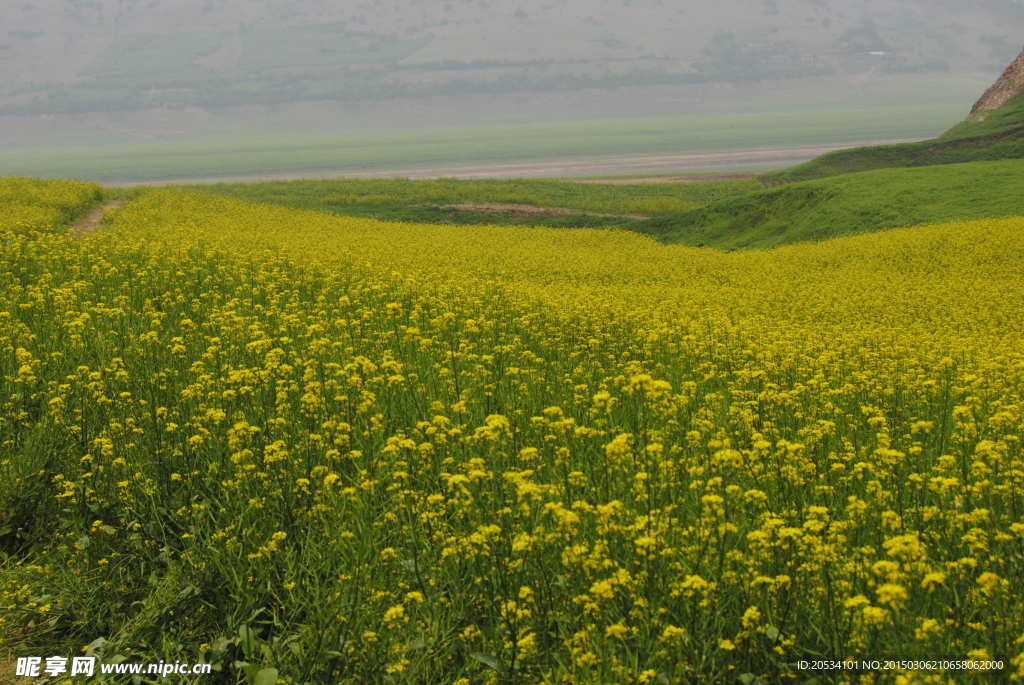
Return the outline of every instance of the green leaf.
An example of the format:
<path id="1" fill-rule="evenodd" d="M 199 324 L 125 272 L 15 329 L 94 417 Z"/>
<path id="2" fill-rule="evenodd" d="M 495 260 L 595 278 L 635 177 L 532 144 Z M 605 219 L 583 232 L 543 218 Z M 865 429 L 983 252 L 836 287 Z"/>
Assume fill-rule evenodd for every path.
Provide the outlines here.
<path id="1" fill-rule="evenodd" d="M 97 656 L 102 657 L 108 641 L 105 637 L 99 637 L 91 642 L 88 646 L 86 652 L 86 656 Z M 104 659 L 104 661 L 110 661 L 105 659 Z"/>
<path id="2" fill-rule="evenodd" d="M 247 625 L 243 625 L 238 632 L 241 647 L 247 659 L 252 657 L 256 647 L 257 639 L 256 633 Z"/>
<path id="3" fill-rule="evenodd" d="M 274 668 L 264 668 L 257 673 L 253 681 L 253 685 L 275 685 L 278 679 L 278 670 Z"/>
<path id="4" fill-rule="evenodd" d="M 232 641 L 225 637 L 221 636 L 212 641 L 212 652 L 217 656 L 226 652 Z"/>
<path id="5" fill-rule="evenodd" d="M 737 677 L 737 680 L 744 685 L 767 685 L 767 683 L 761 678 L 753 673 L 748 672 Z"/>
<path id="6" fill-rule="evenodd" d="M 503 670 L 501 662 L 498 658 L 492 655 L 484 653 L 475 652 L 468 655 L 473 659 L 487 666 L 496 671 L 500 672 Z"/>

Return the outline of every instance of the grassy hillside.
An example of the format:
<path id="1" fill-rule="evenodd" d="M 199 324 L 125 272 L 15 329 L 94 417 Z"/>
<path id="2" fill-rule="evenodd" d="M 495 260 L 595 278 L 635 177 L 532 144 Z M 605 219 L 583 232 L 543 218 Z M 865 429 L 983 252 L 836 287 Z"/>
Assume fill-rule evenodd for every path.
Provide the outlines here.
<path id="1" fill-rule="evenodd" d="M 633 216 L 654 216 L 695 209 L 717 199 L 741 195 L 761 187 L 755 179 L 692 183 L 687 182 L 623 185 L 528 179 L 496 180 L 409 180 L 405 179 L 367 180 L 342 180 L 290 181 L 186 186 L 199 191 L 253 201 L 268 202 L 298 209 L 310 209 L 343 215 L 425 223 L 520 223 L 559 226 L 621 226 Z M 538 212 L 516 211 L 515 207 L 536 208 Z M 482 211 L 474 211 L 474 205 L 485 205 Z"/>
<path id="2" fill-rule="evenodd" d="M 976 161 L 1024 158 L 1024 96 L 1018 96 L 1001 108 L 989 112 L 983 121 L 967 119 L 935 139 L 916 143 L 863 147 L 829 153 L 804 164 L 764 175 L 763 180 L 771 184 L 788 183 L 874 169 L 952 164 Z"/>
<path id="3" fill-rule="evenodd" d="M 376 222 L 162 188 L 125 203 L 100 231 L 83 236 L 3 233 L 0 248 L 0 660 L 46 654 L 98 657 L 101 664 L 203 661 L 217 670 L 199 683 L 386 685 L 516 683 L 845 682 L 850 672 L 797 670 L 796 661 L 819 657 L 1002 660 L 998 669 L 944 673 L 967 685 L 1024 677 L 1023 464 L 1019 438 L 1024 420 L 1024 334 L 1020 326 L 1024 218 L 930 226 L 763 251 L 728 253 L 668 245 L 629 232 L 422 225 Z"/>
<path id="4" fill-rule="evenodd" d="M 636 223 L 631 228 L 652 234 L 664 241 L 729 249 L 766 247 L 811 240 L 820 240 L 848 234 L 929 223 L 1003 216 L 1024 215 L 1024 195 L 1021 191 L 1021 179 L 1024 174 L 1024 160 L 1007 160 L 996 162 L 980 162 L 908 169 L 883 169 L 797 183 L 713 202 L 700 209 Z"/>

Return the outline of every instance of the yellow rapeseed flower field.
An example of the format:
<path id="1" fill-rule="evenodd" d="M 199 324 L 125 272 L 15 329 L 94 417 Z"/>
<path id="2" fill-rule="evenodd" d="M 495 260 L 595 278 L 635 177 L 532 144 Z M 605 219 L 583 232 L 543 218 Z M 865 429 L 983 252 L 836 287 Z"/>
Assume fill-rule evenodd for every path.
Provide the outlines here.
<path id="1" fill-rule="evenodd" d="M 558 683 L 805 682 L 814 675 L 796 663 L 815 658 L 1003 660 L 1002 678 L 1024 678 L 1024 400 L 1024 218 L 929 226 L 756 252 L 728 253 L 666 245 L 620 231 L 407 225 L 341 218 L 171 190 L 153 190 L 111 214 L 102 230 L 85 236 L 6 231 L 0 258 L 0 645 L 13 650 L 212 662 L 225 683 L 276 670 L 287 683 Z M 817 673 L 819 682 L 993 682 L 992 674 L 900 668 L 887 674 Z"/>
<path id="2" fill-rule="evenodd" d="M 22 234 L 31 231 L 51 231 L 66 227 L 68 223 L 100 200 L 102 189 L 99 185 L 61 180 L 39 180 L 11 177 L 0 177 L 0 234 L 10 232 Z"/>

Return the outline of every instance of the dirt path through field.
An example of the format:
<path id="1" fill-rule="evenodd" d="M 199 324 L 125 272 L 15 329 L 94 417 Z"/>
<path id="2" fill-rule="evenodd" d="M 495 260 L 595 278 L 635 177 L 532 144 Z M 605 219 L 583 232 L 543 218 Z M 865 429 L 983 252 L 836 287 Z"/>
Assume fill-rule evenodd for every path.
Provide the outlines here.
<path id="1" fill-rule="evenodd" d="M 647 216 L 611 214 L 565 208 L 540 207 L 529 205 L 466 202 L 458 204 L 441 206 L 442 209 L 455 209 L 463 211 L 469 211 L 484 214 L 492 213 L 497 214 L 503 214 L 516 218 L 558 217 L 562 216 L 581 215 L 604 217 L 639 219 L 647 219 Z"/>
<path id="2" fill-rule="evenodd" d="M 16 661 L 9 662 L 0 661 L 0 683 L 7 685 L 28 685 L 32 683 L 32 679 L 16 676 Z"/>
<path id="3" fill-rule="evenodd" d="M 92 210 L 71 227 L 72 232 L 80 234 L 91 232 L 97 229 L 102 223 L 104 215 L 108 210 L 117 208 L 122 205 L 122 201 L 116 200 Z"/>
<path id="4" fill-rule="evenodd" d="M 660 184 L 671 183 L 702 183 L 720 181 L 745 180 L 757 177 L 760 172 L 744 172 L 740 173 L 698 174 L 682 176 L 660 176 L 629 178 L 593 179 L 567 179 L 575 182 L 597 184 L 622 185 Z"/>

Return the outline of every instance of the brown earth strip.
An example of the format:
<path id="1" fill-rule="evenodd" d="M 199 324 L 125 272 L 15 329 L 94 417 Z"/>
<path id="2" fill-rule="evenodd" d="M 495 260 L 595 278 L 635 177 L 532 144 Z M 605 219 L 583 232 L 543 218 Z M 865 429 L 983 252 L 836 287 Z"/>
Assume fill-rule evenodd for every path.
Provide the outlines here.
<path id="1" fill-rule="evenodd" d="M 27 685 L 32 682 L 32 679 L 16 676 L 16 662 L 12 662 L 0 661 L 0 685 Z"/>
<path id="2" fill-rule="evenodd" d="M 475 212 L 483 214 L 502 214 L 515 218 L 561 217 L 575 215 L 583 215 L 599 217 L 612 217 L 636 219 L 645 219 L 650 218 L 645 216 L 610 214 L 564 208 L 539 207 L 528 205 L 465 202 L 458 204 L 441 206 L 442 209 L 452 209 Z"/>
<path id="3" fill-rule="evenodd" d="M 92 210 L 71 227 L 72 233 L 82 234 L 92 232 L 102 225 L 104 216 L 107 210 L 115 209 L 121 206 L 122 202 L 117 199 Z"/>
<path id="4" fill-rule="evenodd" d="M 670 183 L 703 183 L 719 181 L 747 180 L 758 176 L 760 172 L 744 172 L 742 173 L 729 173 L 675 176 L 663 176 L 628 178 L 594 179 L 571 179 L 575 182 L 598 184 L 621 185 L 659 184 Z"/>

